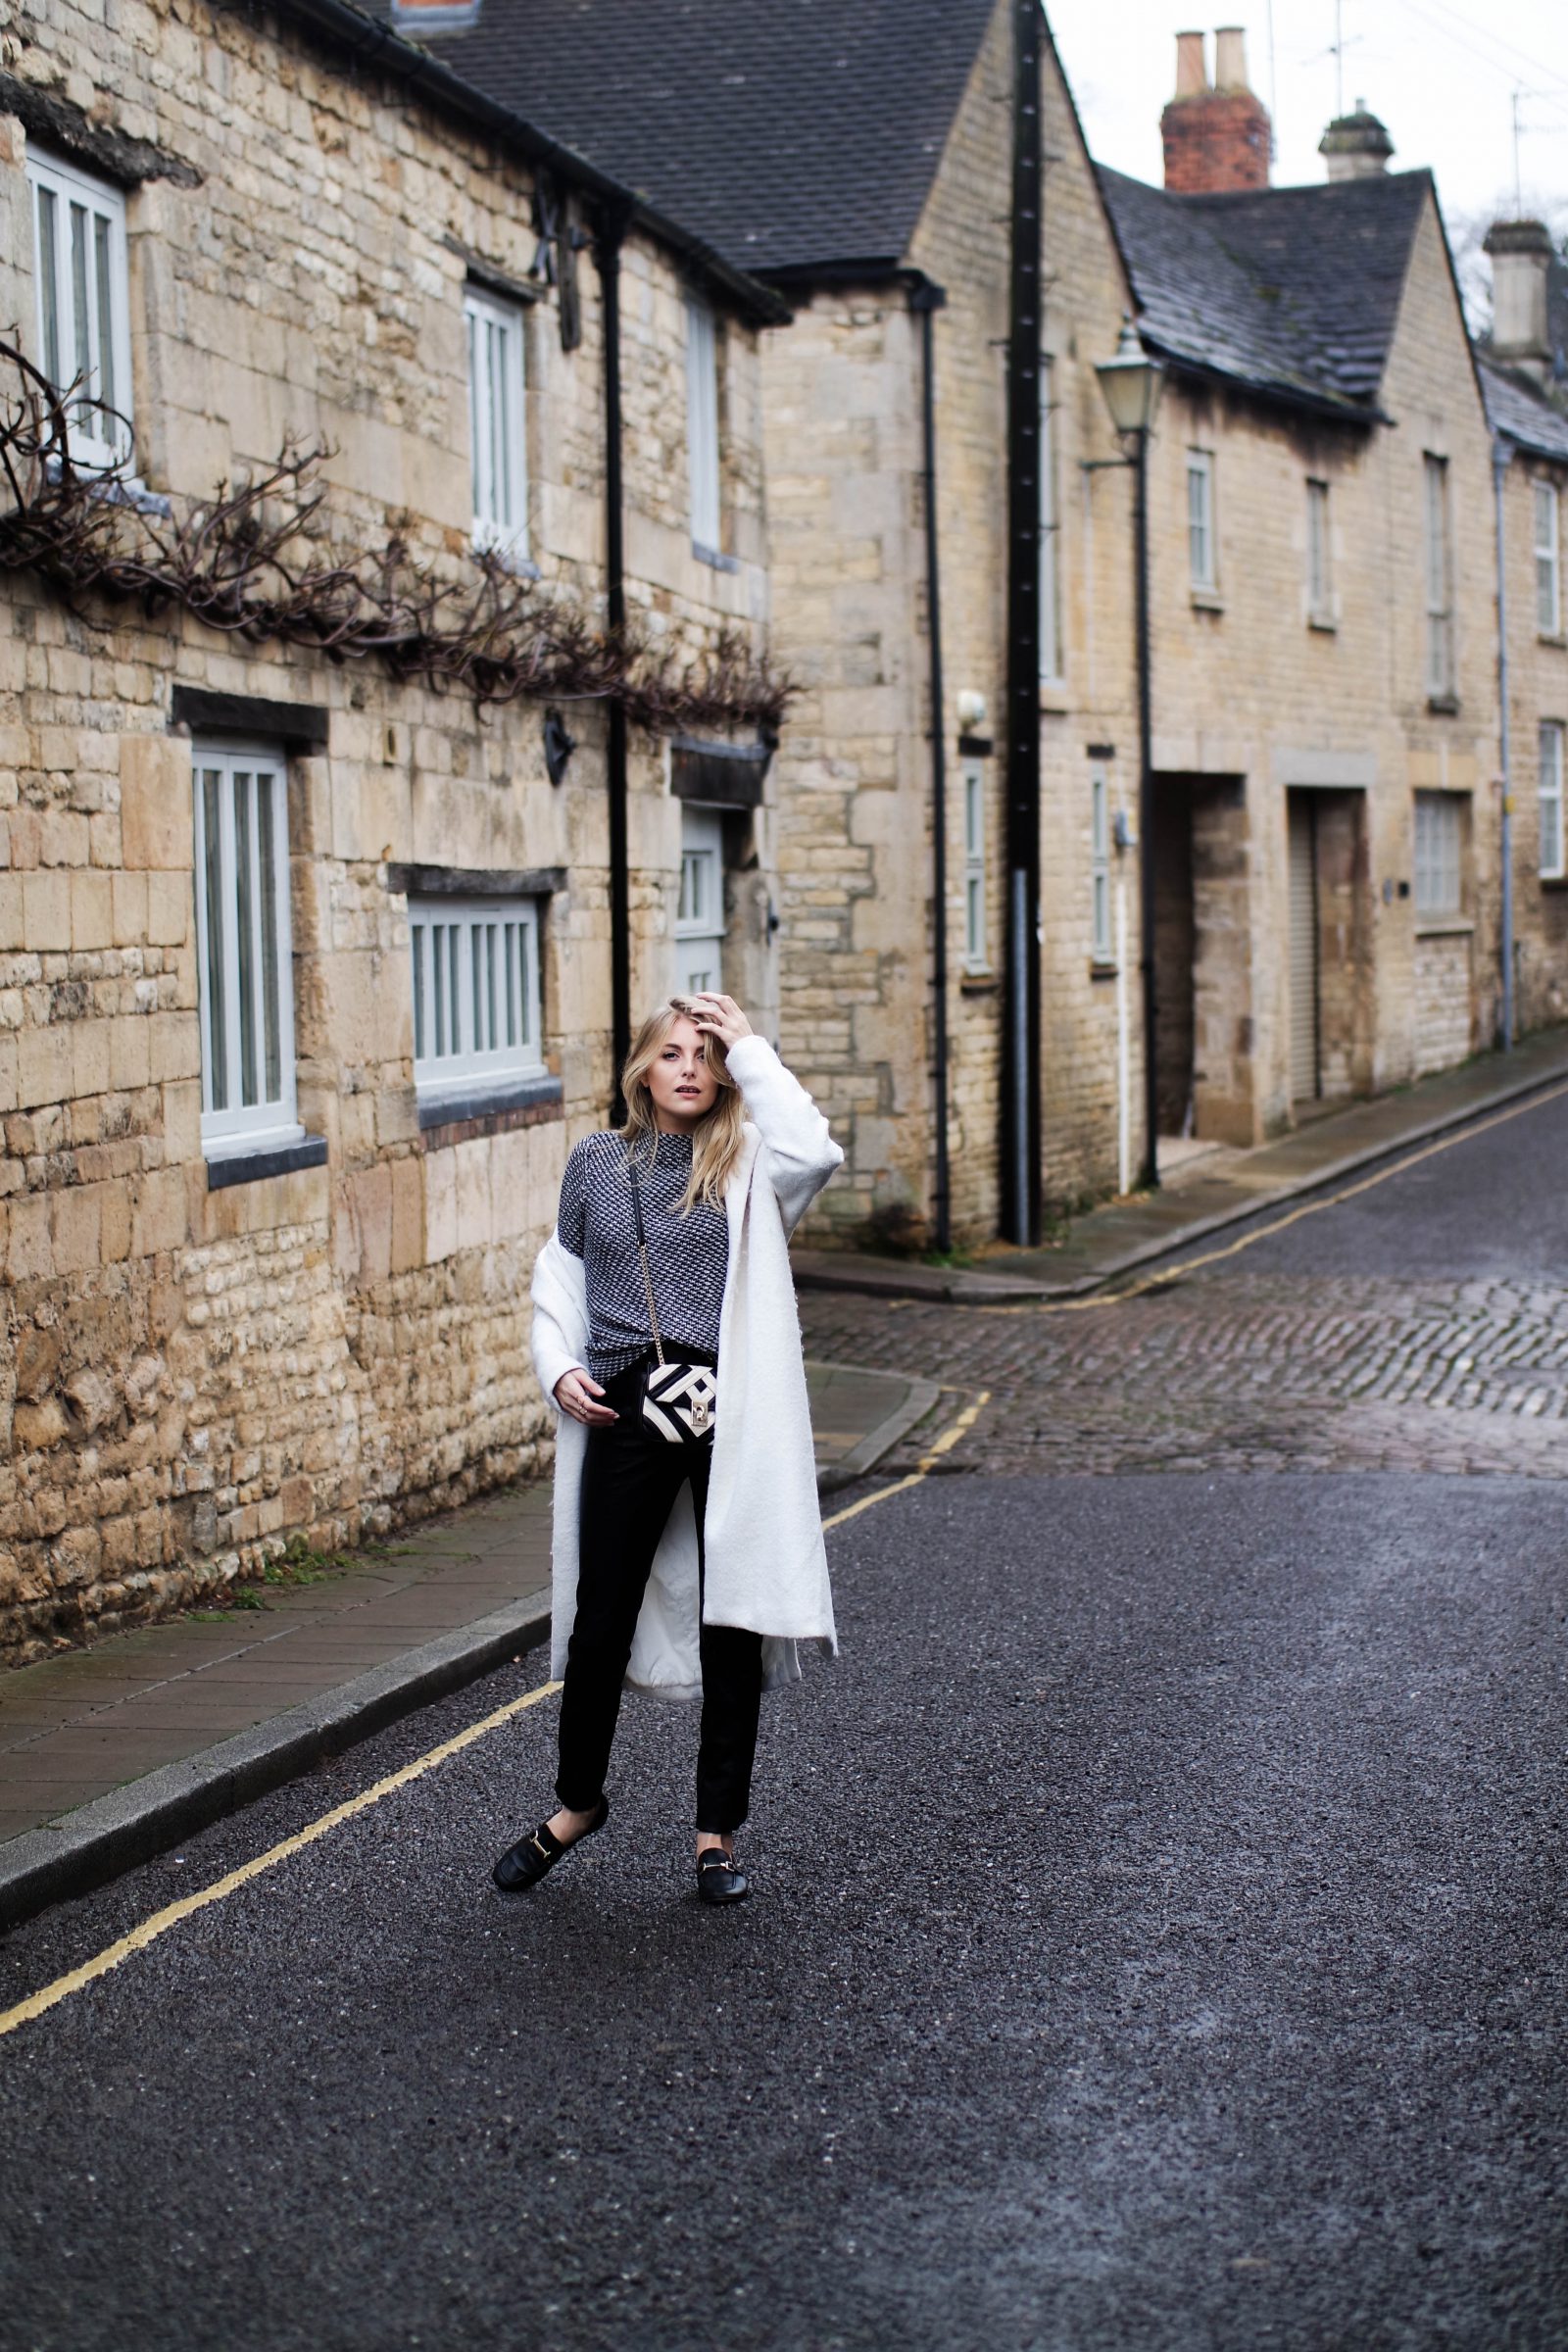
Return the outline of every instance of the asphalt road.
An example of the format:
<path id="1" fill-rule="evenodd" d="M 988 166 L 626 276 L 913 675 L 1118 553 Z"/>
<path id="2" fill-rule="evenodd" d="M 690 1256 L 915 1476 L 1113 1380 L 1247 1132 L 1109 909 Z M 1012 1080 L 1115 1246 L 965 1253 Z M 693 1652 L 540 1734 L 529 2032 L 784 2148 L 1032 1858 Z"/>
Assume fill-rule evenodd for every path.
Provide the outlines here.
<path id="1" fill-rule="evenodd" d="M 945 1477 L 876 1503 L 831 1536 L 845 1654 L 764 1708 L 758 1806 L 744 1843 L 759 1895 L 732 1915 L 701 1911 L 688 1890 L 689 1713 L 628 1705 L 608 1831 L 530 1898 L 508 1905 L 485 1883 L 493 1851 L 546 1803 L 556 1702 L 549 1698 L 0 2041 L 0 2347 L 384 2352 L 410 2345 L 561 2352 L 1555 2352 L 1568 2338 L 1562 1782 L 1568 1488 L 1548 1477 L 1206 1472 Z M 0 1945 L 0 2009 L 540 1679 L 526 1659 L 92 1898 L 38 1919 Z M 1383 1189 L 1384 1238 L 1322 1215 L 1301 1280 L 1388 1258 L 1437 1216 L 1451 1280 L 1472 1229 L 1502 1253 L 1477 1141 Z M 1560 1285 L 1563 1259 L 1539 1263 L 1530 1204 L 1564 1164 L 1544 1122 L 1534 1181 L 1519 1184 L 1520 1280 Z M 1229 1312 L 1223 1281 L 1194 1276 L 1214 1313 Z"/>

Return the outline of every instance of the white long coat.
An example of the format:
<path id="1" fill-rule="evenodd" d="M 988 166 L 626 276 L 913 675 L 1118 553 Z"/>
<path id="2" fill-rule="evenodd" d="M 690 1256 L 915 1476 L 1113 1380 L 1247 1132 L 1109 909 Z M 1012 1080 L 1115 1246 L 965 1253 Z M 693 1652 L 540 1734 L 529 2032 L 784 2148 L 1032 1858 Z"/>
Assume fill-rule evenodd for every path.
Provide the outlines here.
<path id="1" fill-rule="evenodd" d="M 719 1332 L 719 1392 L 706 1519 L 702 1613 L 708 1622 L 743 1627 L 762 1634 L 764 1685 L 770 1689 L 799 1678 L 797 1642 L 813 1639 L 834 1652 L 837 1641 L 817 1492 L 803 1349 L 787 1244 L 796 1223 L 844 1157 L 821 1113 L 763 1039 L 747 1036 L 726 1056 L 748 1111 L 743 1152 L 725 1191 L 729 1249 Z M 690 1484 L 682 1489 L 658 1549 L 640 1615 L 626 1680 L 634 1687 L 678 1699 L 700 1696 L 699 1560 Z M 534 1364 L 547 1398 L 563 1375 L 586 1362 L 588 1328 L 584 1263 L 563 1246 L 557 1231 L 538 1255 L 532 1285 Z M 563 1673 L 576 1603 L 579 1500 L 588 1431 L 571 1417 L 559 1414 L 554 1494 L 552 1674 Z"/>

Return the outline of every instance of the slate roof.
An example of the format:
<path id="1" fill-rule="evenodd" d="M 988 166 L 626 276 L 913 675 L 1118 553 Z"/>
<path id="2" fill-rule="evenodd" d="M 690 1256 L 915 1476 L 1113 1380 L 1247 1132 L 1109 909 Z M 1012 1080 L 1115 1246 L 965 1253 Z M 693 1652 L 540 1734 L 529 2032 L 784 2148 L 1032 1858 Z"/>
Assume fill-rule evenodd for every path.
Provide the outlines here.
<path id="1" fill-rule="evenodd" d="M 1426 171 L 1291 188 L 1216 195 L 1174 195 L 1100 166 L 1099 178 L 1140 307 L 1139 327 L 1146 343 L 1179 365 L 1237 381 L 1268 397 L 1328 412 L 1373 418 L 1418 220 L 1433 184 Z"/>
<path id="2" fill-rule="evenodd" d="M 749 273 L 860 263 L 891 270 L 904 260 L 996 0 L 483 0 L 472 28 L 420 32 L 421 45 L 485 97 L 511 107 L 621 181 Z M 371 14 L 390 22 L 390 0 L 366 0 Z"/>
<path id="3" fill-rule="evenodd" d="M 1527 375 L 1500 367 L 1482 353 L 1478 353 L 1479 372 L 1487 415 L 1492 429 L 1538 455 L 1568 465 L 1568 414 L 1548 400 Z"/>

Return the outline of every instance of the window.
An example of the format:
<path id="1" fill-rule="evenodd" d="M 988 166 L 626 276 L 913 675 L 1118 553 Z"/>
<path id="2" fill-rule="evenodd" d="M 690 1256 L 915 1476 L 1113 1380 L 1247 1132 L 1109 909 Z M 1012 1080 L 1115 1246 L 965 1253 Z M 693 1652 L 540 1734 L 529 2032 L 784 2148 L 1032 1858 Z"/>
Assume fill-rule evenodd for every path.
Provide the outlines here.
<path id="1" fill-rule="evenodd" d="M 722 951 L 724 931 L 722 819 L 715 809 L 682 805 L 681 871 L 676 925 L 676 973 L 674 994 L 686 995 L 722 988 Z"/>
<path id="2" fill-rule="evenodd" d="M 1091 956 L 1096 964 L 1113 961 L 1110 868 L 1111 837 L 1108 777 L 1104 769 L 1097 767 L 1091 773 L 1092 811 L 1091 832 Z"/>
<path id="3" fill-rule="evenodd" d="M 984 768 L 978 760 L 965 761 L 961 771 L 964 838 L 963 920 L 965 965 L 975 971 L 988 969 L 986 919 L 986 864 Z"/>
<path id="4" fill-rule="evenodd" d="M 469 285 L 464 302 L 467 336 L 474 542 L 479 546 L 524 556 L 527 546 L 527 502 L 524 313 L 521 308 Z"/>
<path id="5" fill-rule="evenodd" d="M 1309 620 L 1318 625 L 1333 623 L 1333 593 L 1331 565 L 1329 486 L 1325 481 L 1308 479 L 1307 484 L 1307 588 Z"/>
<path id="6" fill-rule="evenodd" d="M 416 1088 L 421 1098 L 470 1090 L 476 1082 L 499 1083 L 536 1073 L 543 1068 L 540 1022 L 539 903 L 530 899 L 410 896 L 409 908 L 413 977 Z"/>
<path id="7" fill-rule="evenodd" d="M 130 372 L 124 203 L 121 192 L 76 169 L 29 152 L 27 170 L 33 213 L 37 347 L 44 372 L 57 390 L 79 387 L 68 415 L 73 456 L 84 466 L 109 467 L 129 455 Z"/>
<path id="8" fill-rule="evenodd" d="M 1190 581 L 1193 590 L 1214 592 L 1217 583 L 1213 506 L 1213 459 L 1211 453 L 1189 450 L 1187 458 L 1188 523 Z"/>
<path id="9" fill-rule="evenodd" d="M 209 1157 L 283 1146 L 304 1139 L 296 1118 L 292 982 L 284 766 L 277 754 L 260 749 L 220 750 L 197 746 L 194 756 L 194 838 L 202 1068 L 202 1141 Z"/>
<path id="10" fill-rule="evenodd" d="M 1426 614 L 1426 686 L 1431 699 L 1446 700 L 1454 692 L 1453 635 L 1451 606 L 1447 461 L 1428 454 L 1424 459 L 1424 532 Z"/>
<path id="11" fill-rule="evenodd" d="M 1539 481 L 1534 484 L 1534 548 L 1536 568 L 1538 632 L 1555 638 L 1562 627 L 1560 582 L 1559 534 L 1559 499 L 1555 486 Z"/>
<path id="12" fill-rule="evenodd" d="M 1043 358 L 1039 455 L 1040 470 L 1040 674 L 1044 680 L 1058 681 L 1062 674 L 1060 549 L 1054 361 L 1050 356 Z"/>
<path id="13" fill-rule="evenodd" d="M 687 339 L 688 447 L 692 541 L 699 554 L 718 554 L 721 534 L 716 325 L 712 311 L 697 298 L 687 298 Z"/>
<path id="14" fill-rule="evenodd" d="M 1418 792 L 1415 796 L 1414 885 L 1415 910 L 1418 916 L 1456 916 L 1461 910 L 1461 869 L 1462 810 L 1460 795 L 1436 792 Z"/>
<path id="15" fill-rule="evenodd" d="M 1568 873 L 1568 858 L 1565 854 L 1563 804 L 1565 729 L 1561 722 L 1544 722 L 1540 728 L 1539 751 L 1540 868 L 1543 878 L 1561 879 Z"/>

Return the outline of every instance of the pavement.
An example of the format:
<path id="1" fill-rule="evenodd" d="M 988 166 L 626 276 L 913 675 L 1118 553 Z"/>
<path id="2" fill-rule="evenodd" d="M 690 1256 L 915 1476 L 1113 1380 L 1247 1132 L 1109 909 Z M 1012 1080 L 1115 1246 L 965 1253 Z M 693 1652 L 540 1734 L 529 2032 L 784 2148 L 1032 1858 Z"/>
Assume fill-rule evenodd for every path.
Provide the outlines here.
<path id="1" fill-rule="evenodd" d="M 795 1250 L 793 1256 L 797 1288 L 977 1305 L 1086 1297 L 1108 1282 L 1225 1228 L 1312 1192 L 1544 1088 L 1568 1080 L 1568 1027 L 1532 1032 L 1509 1053 L 1494 1053 L 1379 1098 L 1314 1113 L 1287 1135 L 1249 1151 L 1161 1140 L 1161 1188 L 1111 1202 L 1069 1222 L 1050 1246 L 1033 1250 L 996 1244 L 963 1264 L 947 1266 L 851 1251 Z"/>
<path id="2" fill-rule="evenodd" d="M 502 1491 L 341 1561 L 301 1572 L 285 1563 L 236 1597 L 245 1604 L 195 1610 L 0 1675 L 0 1928 L 97 1885 L 381 1728 L 543 1642 L 549 1633 L 550 1489 L 547 1483 Z M 813 1361 L 808 1368 L 820 1489 L 827 1494 L 863 1476 L 937 1403 L 938 1386 L 922 1376 Z"/>
<path id="3" fill-rule="evenodd" d="M 846 1340 L 991 1397 L 951 1451 L 835 1497 L 827 1536 L 843 1647 L 764 1706 L 754 1810 L 740 1842 L 756 1892 L 732 1914 L 699 1907 L 690 1881 L 693 1711 L 633 1699 L 623 1711 L 607 1830 L 524 1899 L 493 1892 L 490 1860 L 549 1804 L 557 1717 L 535 1654 L 503 1664 L 0 1942 L 0 2352 L 1560 2352 L 1568 2304 L 1563 1560 L 1568 1556 L 1568 1099 L 1542 1097 L 1341 1199 L 1318 1194 L 1220 1252 L 1200 1242 L 1156 1289 L 983 1309 L 823 1293 L 803 1301 L 811 1354 L 847 1363 Z"/>

